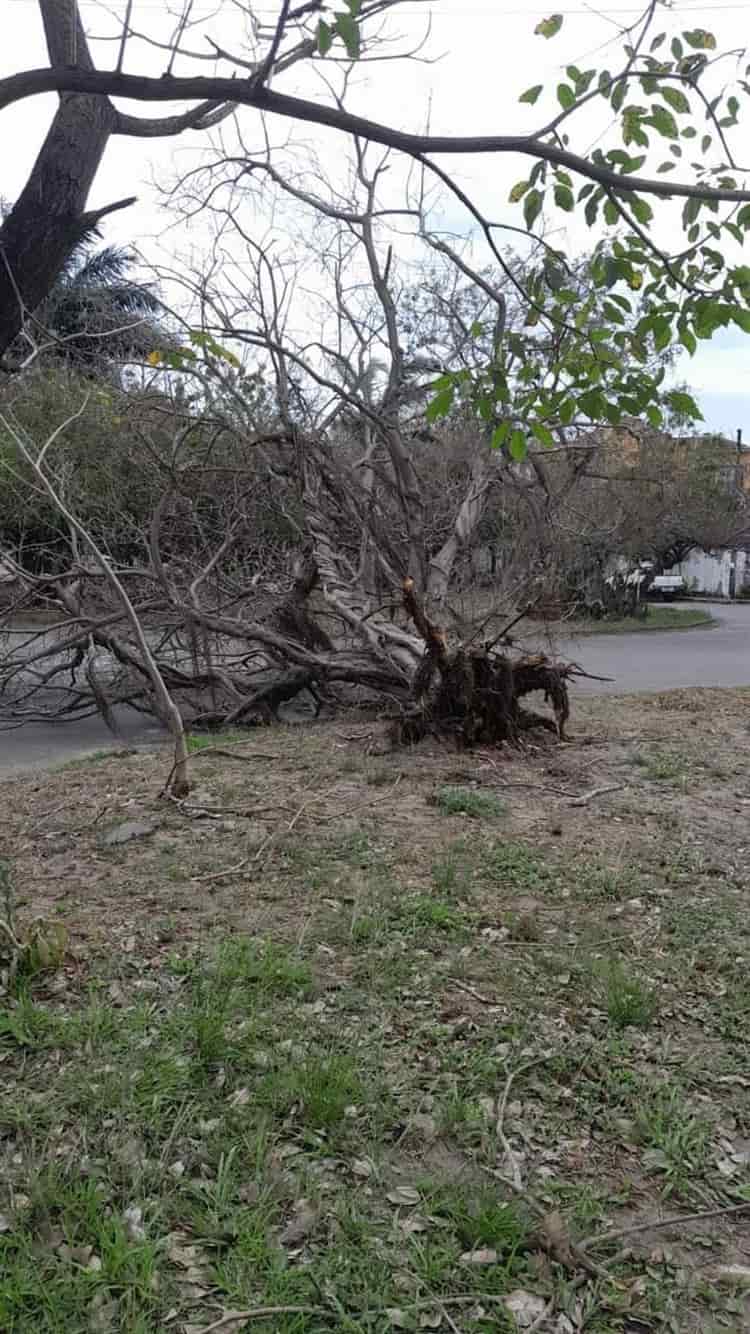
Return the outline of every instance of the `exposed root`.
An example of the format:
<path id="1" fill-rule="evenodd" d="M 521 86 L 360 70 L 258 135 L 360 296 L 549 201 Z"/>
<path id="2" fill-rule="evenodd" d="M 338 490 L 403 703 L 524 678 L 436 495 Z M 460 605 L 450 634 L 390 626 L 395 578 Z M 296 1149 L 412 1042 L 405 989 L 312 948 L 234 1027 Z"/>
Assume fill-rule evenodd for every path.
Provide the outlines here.
<path id="1" fill-rule="evenodd" d="M 413 580 L 406 578 L 403 587 L 403 604 L 425 644 L 425 652 L 413 678 L 412 701 L 394 723 L 393 738 L 397 744 L 414 744 L 429 735 L 453 736 L 458 744 L 468 747 L 478 744 L 495 745 L 504 742 L 517 743 L 522 732 L 540 727 L 551 731 L 562 741 L 569 714 L 568 678 L 576 672 L 575 665 L 551 661 L 544 653 L 513 658 L 495 651 L 491 644 L 472 648 L 462 645 L 450 651 L 444 630 L 428 618 L 417 597 Z M 538 691 L 553 708 L 553 718 L 522 708 L 520 700 Z"/>

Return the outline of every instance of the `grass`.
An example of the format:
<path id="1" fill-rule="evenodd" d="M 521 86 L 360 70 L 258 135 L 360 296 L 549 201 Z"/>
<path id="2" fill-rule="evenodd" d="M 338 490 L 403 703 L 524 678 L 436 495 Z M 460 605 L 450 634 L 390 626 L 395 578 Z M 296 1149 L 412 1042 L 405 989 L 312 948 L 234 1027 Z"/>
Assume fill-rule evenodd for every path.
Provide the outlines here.
<path id="1" fill-rule="evenodd" d="M 648 752 L 639 752 L 633 758 L 633 763 L 641 769 L 645 778 L 652 782 L 676 785 L 683 784 L 688 774 L 689 760 L 680 753 L 660 750 L 655 750 Z"/>
<path id="2" fill-rule="evenodd" d="M 577 621 L 569 623 L 568 628 L 576 634 L 626 634 L 663 630 L 683 630 L 714 625 L 714 618 L 706 609 L 690 607 L 686 608 L 655 604 L 648 604 L 648 614 L 644 617 L 628 617 L 594 620 Z"/>
<path id="3" fill-rule="evenodd" d="M 229 806 L 279 807 L 278 839 L 256 860 L 257 831 L 164 810 L 160 844 L 134 844 L 125 862 L 102 851 L 94 831 L 77 835 L 61 871 L 27 823 L 67 802 L 65 824 L 83 829 L 94 786 L 128 812 L 153 799 L 159 768 L 152 756 L 98 763 L 90 785 L 53 775 L 21 780 L 6 805 L 4 884 L 15 890 L 20 931 L 57 912 L 59 876 L 66 875 L 62 915 L 75 951 L 38 955 L 0 1000 L 0 1329 L 11 1334 L 202 1332 L 228 1310 L 289 1307 L 248 1323 L 254 1334 L 380 1334 L 455 1327 L 463 1334 L 514 1333 L 507 1297 L 521 1292 L 554 1305 L 550 1328 L 570 1306 L 573 1285 L 590 1334 L 621 1334 L 627 1324 L 697 1333 L 746 1327 L 746 1298 L 695 1275 L 748 1246 L 748 1219 L 733 1216 L 700 1228 L 625 1237 L 626 1257 L 600 1247 L 611 1279 L 599 1279 L 542 1252 L 538 1215 L 556 1211 L 573 1240 L 672 1213 L 724 1207 L 746 1198 L 748 934 L 743 869 L 730 810 L 746 742 L 747 697 L 738 695 L 730 708 L 699 711 L 692 746 L 672 747 L 684 713 L 657 700 L 592 703 L 588 728 L 598 743 L 507 756 L 509 794 L 499 808 L 469 781 L 446 785 L 446 753 L 401 754 L 397 771 L 386 759 L 341 766 L 336 729 L 322 752 L 323 729 L 269 729 L 263 748 L 278 746 L 279 765 L 223 767 Z M 626 772 L 629 790 L 580 809 L 547 794 L 620 780 Z M 602 720 L 645 739 L 632 765 L 631 742 L 602 740 Z M 327 797 L 289 827 L 293 814 L 316 793 L 316 773 L 324 772 Z M 673 819 L 660 825 L 650 815 L 656 783 Z M 656 1247 L 679 1252 L 679 1265 L 656 1258 Z M 712 747 L 712 770 L 690 758 Z M 680 790 L 690 774 L 689 808 Z M 518 1171 L 521 1192 L 505 1184 Z"/>
<path id="4" fill-rule="evenodd" d="M 657 1012 L 657 1000 L 654 990 L 646 981 L 630 970 L 620 961 L 612 961 L 599 970 L 599 985 L 601 1001 L 613 1028 L 621 1030 L 631 1026 L 643 1029 L 649 1028 Z"/>
<path id="5" fill-rule="evenodd" d="M 212 732 L 198 732 L 188 734 L 187 739 L 188 751 L 194 752 L 217 747 L 219 748 L 240 743 L 247 740 L 247 733 L 237 729 Z"/>
<path id="6" fill-rule="evenodd" d="M 500 817 L 506 809 L 505 803 L 494 794 L 463 787 L 444 786 L 434 794 L 434 803 L 444 815 L 465 815 L 475 819 L 490 819 Z"/>

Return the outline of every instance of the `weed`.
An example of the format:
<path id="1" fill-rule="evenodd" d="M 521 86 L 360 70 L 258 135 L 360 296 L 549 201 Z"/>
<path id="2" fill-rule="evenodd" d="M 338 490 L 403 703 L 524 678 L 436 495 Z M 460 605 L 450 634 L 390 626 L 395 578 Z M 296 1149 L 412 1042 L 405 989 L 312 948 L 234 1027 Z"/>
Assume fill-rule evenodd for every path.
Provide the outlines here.
<path id="1" fill-rule="evenodd" d="M 462 932 L 467 928 L 463 915 L 454 905 L 428 895 L 416 895 L 405 899 L 396 907 L 395 920 L 411 931 L 416 932 L 434 930 L 454 934 Z"/>
<path id="2" fill-rule="evenodd" d="M 711 1135 L 711 1125 L 705 1118 L 694 1114 L 686 1103 L 682 1092 L 675 1087 L 661 1086 L 646 1092 L 639 1100 L 635 1116 L 635 1132 L 637 1140 L 648 1151 L 644 1161 L 652 1170 L 663 1173 L 666 1181 L 666 1194 L 685 1190 L 692 1179 L 706 1167 Z"/>
<path id="3" fill-rule="evenodd" d="M 481 872 L 483 878 L 510 890 L 522 892 L 547 891 L 550 887 L 550 870 L 541 857 L 536 851 L 519 842 L 509 841 L 496 843 L 482 855 Z"/>
<path id="4" fill-rule="evenodd" d="M 501 1252 L 515 1252 L 524 1241 L 528 1232 L 528 1227 L 514 1202 L 505 1202 L 498 1198 L 498 1192 L 480 1185 L 433 1183 L 428 1180 L 417 1183 L 429 1214 L 449 1224 L 463 1250 L 472 1250 L 486 1247 Z"/>
<path id="5" fill-rule="evenodd" d="M 465 815 L 475 819 L 497 818 L 505 813 L 506 805 L 494 794 L 475 790 L 467 787 L 456 787 L 446 786 L 437 790 L 432 799 L 437 808 L 445 815 Z"/>
<path id="6" fill-rule="evenodd" d="M 651 781 L 674 785 L 683 785 L 685 781 L 688 762 L 686 758 L 674 752 L 659 751 L 655 750 L 651 752 L 638 752 L 633 757 L 632 762 L 642 770 L 644 777 Z"/>
<path id="7" fill-rule="evenodd" d="M 599 978 L 603 1008 L 605 1008 L 610 1022 L 615 1029 L 622 1030 L 630 1026 L 646 1029 L 651 1025 L 657 1010 L 657 1000 L 655 992 L 643 979 L 630 972 L 621 961 L 612 961 L 599 969 Z"/>

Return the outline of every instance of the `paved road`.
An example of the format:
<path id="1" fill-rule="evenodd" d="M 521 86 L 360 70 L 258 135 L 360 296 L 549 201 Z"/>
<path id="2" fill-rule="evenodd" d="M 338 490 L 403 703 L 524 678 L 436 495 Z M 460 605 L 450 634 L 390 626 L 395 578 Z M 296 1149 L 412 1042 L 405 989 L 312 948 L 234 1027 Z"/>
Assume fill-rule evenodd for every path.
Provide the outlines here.
<path id="1" fill-rule="evenodd" d="M 28 723 L 20 727 L 7 730 L 0 729 L 0 779 L 16 772 L 47 767 L 103 749 L 116 749 L 138 742 L 152 742 L 164 735 L 158 727 L 149 726 L 148 721 L 133 710 L 122 709 L 118 718 L 122 738 L 119 742 L 98 717 L 68 723 Z"/>
<path id="2" fill-rule="evenodd" d="M 582 693 L 625 693 L 695 686 L 728 687 L 750 685 L 750 605 L 734 604 L 716 604 L 709 607 L 715 621 L 714 625 L 679 631 L 651 631 L 628 634 L 581 636 L 563 642 L 559 648 L 560 656 L 578 662 L 592 674 L 616 678 L 612 683 L 579 681 L 574 688 Z"/>
<path id="3" fill-rule="evenodd" d="M 669 632 L 650 631 L 631 634 L 582 636 L 564 641 L 556 648 L 561 656 L 578 662 L 593 674 L 615 678 L 611 683 L 588 681 L 576 682 L 575 691 L 585 693 L 621 693 L 664 690 L 677 687 L 750 685 L 750 605 L 716 605 L 711 608 L 716 624 L 711 627 Z M 68 724 L 29 724 L 17 729 L 0 732 L 0 776 L 59 763 L 102 748 L 117 748 L 118 743 L 100 720 L 93 717 L 83 722 Z M 129 743 L 155 741 L 161 733 L 133 711 L 123 710 L 120 718 L 123 740 Z"/>

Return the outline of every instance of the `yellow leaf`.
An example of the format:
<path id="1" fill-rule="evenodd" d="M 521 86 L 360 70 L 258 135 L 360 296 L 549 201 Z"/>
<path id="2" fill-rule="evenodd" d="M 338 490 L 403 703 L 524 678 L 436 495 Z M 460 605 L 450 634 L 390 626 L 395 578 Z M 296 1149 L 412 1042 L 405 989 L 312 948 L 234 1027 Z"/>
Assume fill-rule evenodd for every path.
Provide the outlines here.
<path id="1" fill-rule="evenodd" d="M 150 352 L 147 359 L 148 363 L 152 366 L 156 366 L 161 363 L 163 355 L 161 350 L 155 350 Z"/>

